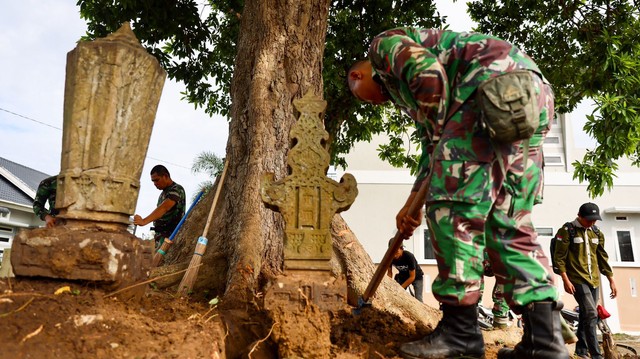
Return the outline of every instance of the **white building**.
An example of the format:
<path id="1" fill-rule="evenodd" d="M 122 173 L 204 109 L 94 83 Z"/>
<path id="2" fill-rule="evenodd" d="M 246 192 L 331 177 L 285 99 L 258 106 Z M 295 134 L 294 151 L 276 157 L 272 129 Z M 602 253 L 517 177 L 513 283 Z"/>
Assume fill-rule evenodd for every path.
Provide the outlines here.
<path id="1" fill-rule="evenodd" d="M 640 303 L 637 287 L 640 281 L 640 178 L 640 169 L 630 166 L 629 162 L 621 163 L 614 182 L 614 188 L 600 197 L 591 200 L 586 190 L 587 186 L 573 179 L 572 161 L 581 160 L 586 150 L 576 148 L 572 134 L 570 116 L 558 116 L 544 144 L 545 162 L 544 203 L 534 208 L 533 218 L 542 246 L 548 254 L 551 238 L 562 224 L 576 218 L 579 206 L 586 202 L 595 202 L 600 208 L 603 221 L 596 223 L 606 236 L 606 249 L 609 255 L 618 291 L 618 298 L 613 300 L 609 298 L 610 291 L 607 280 L 603 278 L 601 296 L 604 305 L 613 316 L 607 321 L 613 331 L 640 331 L 640 312 L 635 310 Z M 351 208 L 341 214 L 374 261 L 379 263 L 387 249 L 388 241 L 395 233 L 395 216 L 408 197 L 414 178 L 407 170 L 394 168 L 378 158 L 376 149 L 384 138 L 380 136 L 371 142 L 358 144 L 347 158 L 349 167 L 345 172 L 353 174 L 358 182 L 359 194 Z M 417 230 L 412 238 L 405 242 L 406 249 L 414 253 L 425 273 L 425 301 L 432 306 L 439 305 L 430 293 L 430 284 L 437 272 L 428 233 L 423 221 L 423 228 Z M 566 308 L 573 308 L 576 304 L 572 296 L 564 293 L 562 283 L 558 276 L 557 281 Z M 491 306 L 490 290 L 485 290 L 484 305 Z M 487 278 L 486 287 L 493 288 L 493 278 Z M 341 170 L 336 177 L 342 177 Z"/>
<path id="2" fill-rule="evenodd" d="M 50 176 L 49 175 L 0 157 L 0 263 L 2 263 L 2 257 L 5 249 L 10 248 L 12 241 L 18 230 L 25 228 L 31 228 L 38 227 L 44 224 L 33 212 L 33 203 L 37 189 L 40 181 Z"/>

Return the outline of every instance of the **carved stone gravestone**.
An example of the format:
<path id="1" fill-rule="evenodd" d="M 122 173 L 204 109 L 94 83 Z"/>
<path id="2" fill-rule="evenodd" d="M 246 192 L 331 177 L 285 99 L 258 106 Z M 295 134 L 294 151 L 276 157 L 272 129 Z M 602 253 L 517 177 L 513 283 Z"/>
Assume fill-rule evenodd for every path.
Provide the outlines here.
<path id="1" fill-rule="evenodd" d="M 43 228 L 20 232 L 14 240 L 12 248 L 12 263 L 16 275 L 119 282 L 124 283 L 144 278 L 148 275 L 152 251 L 151 241 L 142 241 L 128 232 L 129 218 L 134 213 L 139 191 L 141 174 L 166 74 L 155 59 L 141 45 L 126 22 L 116 33 L 94 41 L 82 41 L 67 55 L 61 171 L 58 177 L 56 204 L 64 225 L 49 229 Z"/>
<path id="2" fill-rule="evenodd" d="M 292 128 L 289 135 L 291 146 L 287 160 L 290 174 L 281 180 L 275 181 L 273 173 L 265 174 L 261 184 L 261 197 L 268 207 L 283 214 L 285 224 L 284 253 L 285 276 L 278 279 L 264 297 L 267 306 L 292 302 L 302 304 L 306 300 L 311 300 L 322 308 L 330 308 L 346 303 L 346 281 L 337 281 L 331 277 L 330 264 L 333 248 L 330 226 L 334 214 L 348 209 L 354 201 L 358 193 L 356 180 L 351 174 L 345 174 L 339 183 L 326 176 L 330 160 L 327 148 L 328 133 L 324 129 L 319 116 L 325 109 L 327 102 L 309 93 L 301 99 L 294 100 L 294 105 L 300 113 L 298 121 Z"/>

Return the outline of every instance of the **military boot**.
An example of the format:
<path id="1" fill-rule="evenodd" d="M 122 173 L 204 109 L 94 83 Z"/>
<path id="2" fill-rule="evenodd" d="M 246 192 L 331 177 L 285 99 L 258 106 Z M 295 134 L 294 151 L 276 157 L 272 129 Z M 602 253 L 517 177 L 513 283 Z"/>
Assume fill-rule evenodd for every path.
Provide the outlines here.
<path id="1" fill-rule="evenodd" d="M 498 353 L 498 359 L 569 359 L 569 355 L 564 343 L 561 333 L 560 315 L 559 313 L 563 305 L 561 302 L 533 302 L 527 306 L 522 315 L 523 321 L 523 334 L 521 342 L 516 345 L 514 349 L 508 348 L 502 348 Z"/>
<path id="2" fill-rule="evenodd" d="M 509 326 L 509 321 L 508 317 L 494 316 L 492 325 L 493 329 L 500 330 L 505 329 Z"/>
<path id="3" fill-rule="evenodd" d="M 453 358 L 471 358 L 480 359 L 484 358 L 485 351 L 483 337 L 478 324 L 478 320 L 477 305 L 467 306 L 458 306 L 442 305 L 443 317 L 434 332 L 420 340 L 413 342 L 406 343 L 400 346 L 400 355 L 406 359 L 423 359 L 428 358 L 432 359 Z"/>

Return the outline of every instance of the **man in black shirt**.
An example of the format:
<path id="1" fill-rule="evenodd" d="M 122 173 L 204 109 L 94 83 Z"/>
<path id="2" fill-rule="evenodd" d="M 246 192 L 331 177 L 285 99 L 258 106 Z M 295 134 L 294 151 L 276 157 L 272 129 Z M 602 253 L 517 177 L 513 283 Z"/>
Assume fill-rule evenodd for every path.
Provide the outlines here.
<path id="1" fill-rule="evenodd" d="M 186 199 L 184 188 L 172 180 L 168 169 L 162 165 L 155 165 L 151 171 L 151 179 L 157 189 L 162 191 L 157 202 L 157 208 L 150 214 L 144 218 L 137 214 L 134 217 L 134 224 L 141 226 L 147 225 L 153 221 L 155 234 L 154 238 L 156 245 L 156 249 L 160 247 L 164 238 L 169 238 L 172 233 L 184 215 L 186 204 Z"/>
<path id="2" fill-rule="evenodd" d="M 414 292 L 413 294 L 415 298 L 421 302 L 423 302 L 423 272 L 417 262 L 416 258 L 411 252 L 404 250 L 404 246 L 401 246 L 396 252 L 392 261 L 392 266 L 396 268 L 398 271 L 394 278 L 405 290 L 411 284 L 413 287 Z M 389 267 L 388 272 L 389 277 L 392 277 L 392 267 Z M 393 237 L 388 244 L 391 245 Z"/>

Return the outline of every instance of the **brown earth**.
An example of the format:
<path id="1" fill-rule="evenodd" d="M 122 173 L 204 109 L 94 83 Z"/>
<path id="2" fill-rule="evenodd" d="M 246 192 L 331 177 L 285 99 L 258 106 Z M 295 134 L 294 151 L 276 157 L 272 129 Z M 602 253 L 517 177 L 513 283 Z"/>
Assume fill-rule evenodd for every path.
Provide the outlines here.
<path id="1" fill-rule="evenodd" d="M 324 313 L 312 305 L 302 311 L 262 311 L 257 301 L 243 309 L 226 309 L 225 303 L 210 304 L 205 292 L 190 298 L 176 296 L 173 292 L 157 290 L 149 285 L 141 299 L 123 302 L 106 289 L 93 284 L 42 279 L 13 278 L 0 280 L 0 358 L 221 358 L 266 358 L 289 357 L 343 358 L 398 358 L 397 350 L 400 343 L 416 339 L 430 332 L 429 328 L 406 328 L 390 314 L 367 309 L 356 315 L 347 308 L 336 313 Z M 499 347 L 516 343 L 522 333 L 517 327 L 503 331 L 484 332 L 487 345 L 487 359 L 495 358 Z M 53 294 L 68 285 L 70 290 L 59 294 Z M 632 342 L 638 338 L 629 337 Z"/>

